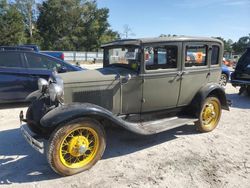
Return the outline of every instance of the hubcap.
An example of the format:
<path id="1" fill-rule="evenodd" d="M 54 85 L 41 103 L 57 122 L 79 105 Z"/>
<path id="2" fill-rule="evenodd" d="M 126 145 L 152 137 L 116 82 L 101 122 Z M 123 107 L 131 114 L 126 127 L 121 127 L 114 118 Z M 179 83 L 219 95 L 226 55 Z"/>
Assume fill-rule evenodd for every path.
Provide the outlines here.
<path id="1" fill-rule="evenodd" d="M 216 101 L 212 100 L 212 101 L 207 102 L 207 105 L 206 103 L 202 113 L 202 123 L 204 127 L 205 125 L 208 129 L 212 129 L 217 125 L 219 117 L 220 117 L 220 110 L 219 105 Z"/>
<path id="2" fill-rule="evenodd" d="M 97 134 L 95 130 L 91 128 L 83 127 L 81 128 L 77 128 L 73 130 L 65 136 L 61 143 L 60 148 L 60 159 L 63 165 L 70 168 L 79 168 L 83 167 L 92 161 L 96 155 L 97 152 L 99 148 L 99 139 Z"/>

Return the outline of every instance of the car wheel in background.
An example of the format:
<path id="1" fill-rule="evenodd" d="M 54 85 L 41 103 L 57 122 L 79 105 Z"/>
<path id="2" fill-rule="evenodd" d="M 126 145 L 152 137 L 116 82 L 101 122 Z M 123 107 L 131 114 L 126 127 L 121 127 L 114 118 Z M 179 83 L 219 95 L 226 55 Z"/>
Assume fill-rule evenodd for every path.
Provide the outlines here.
<path id="1" fill-rule="evenodd" d="M 222 85 L 220 86 L 225 87 L 227 83 L 228 79 L 227 75 L 223 73 L 222 73 L 219 81 L 219 85 Z"/>

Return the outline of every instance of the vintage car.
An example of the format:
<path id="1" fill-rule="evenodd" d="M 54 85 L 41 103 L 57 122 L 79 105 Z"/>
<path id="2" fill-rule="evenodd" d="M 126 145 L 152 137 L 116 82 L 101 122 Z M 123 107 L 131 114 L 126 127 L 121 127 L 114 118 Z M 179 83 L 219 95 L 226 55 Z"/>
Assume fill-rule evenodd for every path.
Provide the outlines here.
<path id="1" fill-rule="evenodd" d="M 250 45 L 249 45 L 244 53 L 240 58 L 236 66 L 235 70 L 231 75 L 231 82 L 234 87 L 240 86 L 240 93 L 241 95 L 245 90 L 250 97 Z"/>
<path id="2" fill-rule="evenodd" d="M 81 72 L 64 73 L 59 75 L 55 74 L 48 81 L 40 79 L 38 83 L 40 90 L 30 95 L 34 100 L 28 108 L 25 119 L 22 111 L 20 115 L 20 120 L 27 123 L 20 126 L 25 139 L 36 149 L 47 156 L 48 162 L 53 170 L 63 176 L 75 174 L 91 168 L 103 155 L 106 145 L 105 128 L 110 125 L 121 127 L 135 133 L 142 135 L 154 134 L 187 124 L 194 123 L 200 132 L 210 132 L 219 124 L 222 109 L 229 110 L 224 90 L 218 83 L 220 78 L 223 47 L 222 41 L 210 38 L 184 37 L 156 38 L 120 40 L 103 45 L 104 55 L 103 68 Z M 186 54 L 195 53 L 199 56 L 195 61 L 189 61 Z"/>

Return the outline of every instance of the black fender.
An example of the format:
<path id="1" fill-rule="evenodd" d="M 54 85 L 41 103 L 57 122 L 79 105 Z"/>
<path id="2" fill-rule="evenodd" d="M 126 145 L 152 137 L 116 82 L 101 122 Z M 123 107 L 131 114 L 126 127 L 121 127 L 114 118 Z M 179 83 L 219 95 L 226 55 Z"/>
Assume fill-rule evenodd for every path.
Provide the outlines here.
<path id="1" fill-rule="evenodd" d="M 203 102 L 208 96 L 213 96 L 217 97 L 220 101 L 223 110 L 229 110 L 229 107 L 228 102 L 226 98 L 225 89 L 218 84 L 213 83 L 209 83 L 201 88 L 195 96 L 192 101 L 190 105 L 191 108 L 193 112 L 198 112 L 201 110 Z"/>
<path id="2" fill-rule="evenodd" d="M 52 130 L 64 123 L 80 117 L 91 117 L 97 119 L 109 120 L 115 124 L 135 133 L 145 135 L 152 134 L 148 132 L 147 131 L 140 128 L 140 123 L 132 123 L 125 121 L 121 118 L 115 115 L 111 112 L 106 109 L 96 105 L 88 103 L 74 103 L 72 104 L 62 105 L 55 108 L 44 115 L 40 121 L 40 125 L 45 128 Z"/>
<path id="3" fill-rule="evenodd" d="M 31 102 L 38 99 L 43 95 L 40 90 L 37 90 L 33 92 L 28 95 L 25 99 L 25 101 L 27 101 Z"/>

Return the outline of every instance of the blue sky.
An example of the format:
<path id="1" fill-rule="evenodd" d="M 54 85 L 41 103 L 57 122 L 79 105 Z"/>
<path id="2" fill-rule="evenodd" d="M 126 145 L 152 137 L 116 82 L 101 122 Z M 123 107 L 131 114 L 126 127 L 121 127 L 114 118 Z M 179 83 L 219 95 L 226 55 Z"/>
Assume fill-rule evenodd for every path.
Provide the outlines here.
<path id="1" fill-rule="evenodd" d="M 248 35 L 250 32 L 250 0 L 128 0 L 124 1 L 120 0 L 97 0 L 98 6 L 99 8 L 106 7 L 110 9 L 109 20 L 112 29 L 122 33 L 124 25 L 128 24 L 134 34 L 133 38 L 148 37 L 156 37 L 162 34 L 171 34 L 197 36 L 220 36 L 226 39 L 231 39 L 236 42 L 240 37 Z"/>

